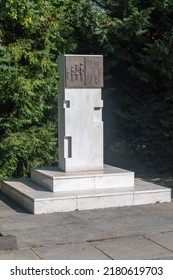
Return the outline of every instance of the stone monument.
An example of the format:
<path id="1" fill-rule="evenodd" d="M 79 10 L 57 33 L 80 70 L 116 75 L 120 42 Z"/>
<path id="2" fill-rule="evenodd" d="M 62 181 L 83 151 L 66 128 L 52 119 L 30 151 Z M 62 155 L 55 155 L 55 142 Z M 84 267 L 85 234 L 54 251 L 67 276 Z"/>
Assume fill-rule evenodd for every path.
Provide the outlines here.
<path id="1" fill-rule="evenodd" d="M 103 102 L 101 98 L 101 89 L 103 86 L 103 56 L 81 56 L 67 55 L 59 58 L 59 72 L 60 74 L 58 112 L 59 128 L 59 168 L 66 172 L 73 171 L 103 170 L 103 131 L 102 112 Z"/>
<path id="2" fill-rule="evenodd" d="M 104 165 L 103 144 L 103 127 L 102 114 L 103 102 L 102 98 L 103 76 L 103 57 L 100 55 L 66 55 L 59 57 L 58 62 L 59 73 L 60 77 L 58 95 L 58 129 L 59 151 L 59 166 L 55 167 L 50 167 L 38 168 L 31 170 L 31 179 L 23 179 L 3 181 L 1 191 L 24 207 L 32 213 L 37 214 L 81 210 L 136 205 L 160 202 L 167 202 L 171 201 L 171 190 L 166 188 L 139 180 L 135 180 L 133 172 L 107 165 Z"/>

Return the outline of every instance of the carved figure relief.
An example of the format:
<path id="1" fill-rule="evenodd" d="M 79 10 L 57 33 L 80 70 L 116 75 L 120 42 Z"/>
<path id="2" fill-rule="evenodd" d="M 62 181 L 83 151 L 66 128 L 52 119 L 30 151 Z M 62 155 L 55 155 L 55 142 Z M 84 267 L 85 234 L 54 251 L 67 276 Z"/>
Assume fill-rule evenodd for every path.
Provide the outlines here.
<path id="1" fill-rule="evenodd" d="M 66 59 L 66 88 L 99 88 L 103 87 L 103 57 L 101 56 L 91 56 L 87 57 L 83 56 L 67 56 Z"/>

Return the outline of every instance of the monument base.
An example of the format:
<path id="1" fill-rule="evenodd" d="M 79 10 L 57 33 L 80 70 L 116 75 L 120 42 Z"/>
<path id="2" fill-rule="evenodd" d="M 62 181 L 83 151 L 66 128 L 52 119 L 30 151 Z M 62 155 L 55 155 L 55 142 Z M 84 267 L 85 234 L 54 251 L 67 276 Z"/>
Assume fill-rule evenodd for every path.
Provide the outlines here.
<path id="1" fill-rule="evenodd" d="M 65 172 L 61 171 L 58 167 L 52 167 L 38 168 L 31 170 L 31 177 L 32 181 L 53 192 L 85 190 L 92 190 L 112 188 L 119 187 L 125 187 L 134 186 L 134 172 L 129 171 L 108 165 L 104 165 L 104 167 L 102 170 L 90 171 L 85 171 Z"/>
<path id="2" fill-rule="evenodd" d="M 2 182 L 1 191 L 6 195 L 18 203 L 30 212 L 34 214 L 42 214 L 58 212 L 64 212 L 80 210 L 86 210 L 104 208 L 138 205 L 155 203 L 170 202 L 171 200 L 171 190 L 167 188 L 136 179 L 134 181 L 134 173 L 122 169 L 107 166 L 101 171 L 64 173 L 55 168 L 50 168 L 34 169 L 31 175 L 31 179 L 7 180 Z M 54 190 L 51 193 L 50 189 Z"/>

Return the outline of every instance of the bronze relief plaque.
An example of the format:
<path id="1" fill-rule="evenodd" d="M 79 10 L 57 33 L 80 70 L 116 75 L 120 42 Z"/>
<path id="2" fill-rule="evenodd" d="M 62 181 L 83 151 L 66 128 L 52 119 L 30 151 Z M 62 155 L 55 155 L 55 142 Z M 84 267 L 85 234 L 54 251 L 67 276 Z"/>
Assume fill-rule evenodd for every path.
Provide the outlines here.
<path id="1" fill-rule="evenodd" d="M 66 61 L 65 66 L 65 74 L 66 88 L 99 88 L 103 87 L 103 56 L 77 56 L 73 55 L 75 56 L 67 56 L 65 57 Z"/>

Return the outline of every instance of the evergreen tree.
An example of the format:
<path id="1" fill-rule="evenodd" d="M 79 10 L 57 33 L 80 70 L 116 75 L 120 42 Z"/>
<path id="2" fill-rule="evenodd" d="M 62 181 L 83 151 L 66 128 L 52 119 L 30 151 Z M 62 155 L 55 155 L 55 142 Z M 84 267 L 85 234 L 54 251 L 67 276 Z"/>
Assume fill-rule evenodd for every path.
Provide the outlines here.
<path id="1" fill-rule="evenodd" d="M 58 86 L 57 59 L 57 55 L 65 53 L 71 53 L 75 50 L 77 43 L 74 30 L 78 28 L 78 25 L 86 10 L 87 1 L 55 0 L 37 0 L 33 1 L 29 0 L 18 1 L 14 0 L 9 0 L 5 1 L 0 1 L 0 100 L 0 178 L 24 176 L 28 176 L 31 167 L 41 166 L 57 163 L 57 90 Z M 87 22 L 87 16 L 85 18 Z"/>
<path id="2" fill-rule="evenodd" d="M 114 111 L 114 121 L 115 139 L 112 143 L 114 149 L 118 154 L 120 149 L 133 153 L 148 164 L 164 170 L 172 169 L 173 151 L 173 112 L 172 108 L 173 102 L 173 6 L 173 0 L 149 0 L 145 1 L 139 0 L 100 0 L 94 1 L 107 16 L 107 20 L 98 32 L 98 39 L 101 44 L 106 57 L 107 91 L 110 97 L 112 110 Z"/>

